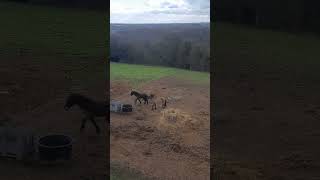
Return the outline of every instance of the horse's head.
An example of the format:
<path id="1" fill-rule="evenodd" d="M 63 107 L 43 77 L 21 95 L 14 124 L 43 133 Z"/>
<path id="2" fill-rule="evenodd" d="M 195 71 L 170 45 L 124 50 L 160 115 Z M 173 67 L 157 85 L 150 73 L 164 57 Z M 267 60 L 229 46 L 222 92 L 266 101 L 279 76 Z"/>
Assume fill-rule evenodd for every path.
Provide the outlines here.
<path id="1" fill-rule="evenodd" d="M 66 101 L 64 108 L 65 110 L 69 110 L 74 104 L 76 104 L 77 101 L 80 96 L 81 95 L 76 94 L 73 94 L 69 95 Z"/>

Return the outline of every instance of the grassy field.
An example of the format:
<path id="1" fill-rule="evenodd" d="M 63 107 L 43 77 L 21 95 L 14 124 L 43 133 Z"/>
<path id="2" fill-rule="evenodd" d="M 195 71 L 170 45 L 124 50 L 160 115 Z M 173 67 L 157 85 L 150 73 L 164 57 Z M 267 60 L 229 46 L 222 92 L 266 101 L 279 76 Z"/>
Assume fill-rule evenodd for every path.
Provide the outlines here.
<path id="1" fill-rule="evenodd" d="M 210 80 L 210 76 L 209 73 L 201 72 L 190 71 L 181 69 L 164 67 L 156 66 L 136 65 L 130 64 L 115 63 L 111 63 L 110 66 L 110 76 L 111 80 L 127 80 L 132 83 L 133 86 L 138 86 L 139 84 L 154 80 L 161 79 L 159 78 L 170 76 L 179 78 L 183 80 L 188 80 L 192 81 L 196 84 L 197 83 L 204 84 L 202 83 L 208 84 Z"/>
<path id="2" fill-rule="evenodd" d="M 74 79 L 92 80 L 105 81 L 106 75 L 106 68 L 101 64 L 106 64 L 106 59 L 109 48 L 107 41 L 109 25 L 108 19 L 109 13 L 79 9 L 59 8 L 31 5 L 19 3 L 0 2 L 0 8 L 1 14 L 0 19 L 1 23 L 0 34 L 0 58 L 3 60 L 13 58 L 17 59 L 26 58 L 33 63 L 58 65 Z"/>
<path id="3" fill-rule="evenodd" d="M 217 61 L 215 62 L 217 74 L 228 69 L 228 72 L 241 70 L 242 65 L 248 66 L 253 65 L 261 67 L 261 68 L 266 67 L 273 68 L 277 70 L 284 68 L 289 68 L 301 75 L 310 77 L 315 76 L 314 72 L 317 72 L 317 67 L 320 63 L 318 60 L 320 40 L 319 36 L 310 33 L 298 34 L 268 30 L 252 28 L 239 25 L 226 24 L 222 23 L 217 23 L 214 32 L 214 56 Z M 238 66 L 231 66 L 231 64 L 239 64 L 239 69 L 231 69 Z"/>
<path id="4" fill-rule="evenodd" d="M 70 58 L 93 57 L 106 57 L 108 44 L 107 42 L 109 22 L 107 20 L 107 13 L 85 10 L 61 8 L 55 8 L 23 4 L 0 2 L 0 10 L 2 15 L 0 17 L 1 24 L 0 33 L 0 55 L 5 56 L 11 56 L 18 55 L 21 48 L 27 54 L 31 54 L 35 57 L 54 58 L 58 59 L 67 57 Z"/>

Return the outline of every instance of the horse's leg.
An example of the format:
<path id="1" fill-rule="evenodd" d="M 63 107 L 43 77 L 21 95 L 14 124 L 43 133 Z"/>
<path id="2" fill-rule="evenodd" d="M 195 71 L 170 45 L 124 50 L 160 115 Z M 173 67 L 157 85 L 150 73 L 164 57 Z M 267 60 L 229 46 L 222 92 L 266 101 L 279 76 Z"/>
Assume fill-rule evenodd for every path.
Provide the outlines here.
<path id="1" fill-rule="evenodd" d="M 94 117 L 92 116 L 91 115 L 90 119 L 93 124 L 94 125 L 96 129 L 96 133 L 99 134 L 100 134 L 100 129 L 95 121 Z"/>
<path id="2" fill-rule="evenodd" d="M 136 98 L 135 103 L 136 104 L 138 100 L 141 105 L 141 100 L 138 98 Z"/>
<path id="3" fill-rule="evenodd" d="M 166 103 L 167 103 L 165 99 L 161 99 L 162 103 L 162 108 L 164 109 L 166 107 Z"/>
<path id="4" fill-rule="evenodd" d="M 152 110 L 156 110 L 156 103 L 153 103 L 152 106 Z"/>

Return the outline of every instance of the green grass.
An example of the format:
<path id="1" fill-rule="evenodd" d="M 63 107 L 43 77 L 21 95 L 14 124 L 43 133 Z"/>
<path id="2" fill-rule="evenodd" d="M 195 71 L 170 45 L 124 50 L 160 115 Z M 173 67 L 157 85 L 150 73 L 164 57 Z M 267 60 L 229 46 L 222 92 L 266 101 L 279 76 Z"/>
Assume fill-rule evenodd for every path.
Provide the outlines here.
<path id="1" fill-rule="evenodd" d="M 82 9 L 62 8 L 58 8 L 43 6 L 32 5 L 21 3 L 0 2 L 0 10 L 1 14 L 0 19 L 1 23 L 0 34 L 0 59 L 3 61 L 12 58 L 20 59 L 19 51 L 23 48 L 25 52 L 23 56 L 27 58 L 31 63 L 57 65 L 68 72 L 72 79 L 80 80 L 84 83 L 91 82 L 105 82 L 106 74 L 106 68 L 101 65 L 106 63 L 106 59 L 109 49 L 109 45 L 107 40 L 109 30 L 108 13 Z"/>
<path id="2" fill-rule="evenodd" d="M 278 70 L 282 67 L 289 67 L 293 71 L 305 76 L 313 76 L 315 71 L 316 73 L 320 63 L 319 59 L 320 55 L 319 49 L 320 43 L 320 37 L 310 33 L 303 33 L 297 34 L 254 28 L 222 23 L 216 23 L 214 29 L 214 51 L 213 55 L 216 60 L 216 66 L 217 74 L 222 75 L 223 72 L 231 72 L 240 70 L 241 66 L 246 65 L 250 66 L 251 65 L 263 67 L 267 66 L 268 68 Z"/>
<path id="3" fill-rule="evenodd" d="M 187 80 L 191 81 L 196 84 L 198 83 L 203 84 L 208 84 L 210 79 L 210 77 L 209 73 L 201 72 L 190 71 L 181 69 L 165 67 L 155 66 L 137 65 L 131 64 L 115 63 L 111 63 L 110 66 L 110 76 L 111 80 L 126 80 L 130 82 L 133 86 L 137 86 L 141 84 L 142 83 L 144 83 L 155 80 L 165 77 L 169 76 L 178 78 L 183 80 Z"/>
<path id="4" fill-rule="evenodd" d="M 14 56 L 18 54 L 20 48 L 27 49 L 28 53 L 35 57 L 44 57 L 58 60 L 65 57 L 71 58 L 88 57 L 106 57 L 108 46 L 107 39 L 108 35 L 109 23 L 107 20 L 107 13 L 79 9 L 57 8 L 16 3 L 0 2 L 0 10 L 1 14 L 0 19 L 1 23 L 0 34 L 0 56 Z"/>

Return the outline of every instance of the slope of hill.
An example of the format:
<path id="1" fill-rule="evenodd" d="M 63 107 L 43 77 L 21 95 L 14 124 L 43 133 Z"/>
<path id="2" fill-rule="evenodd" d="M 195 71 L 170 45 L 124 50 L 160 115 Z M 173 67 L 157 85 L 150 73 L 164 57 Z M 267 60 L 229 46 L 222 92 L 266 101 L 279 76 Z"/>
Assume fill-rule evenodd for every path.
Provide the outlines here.
<path id="1" fill-rule="evenodd" d="M 132 63 L 156 65 L 163 65 L 173 67 L 184 68 L 194 70 L 207 71 L 209 70 L 210 56 L 210 28 L 208 23 L 197 23 L 193 24 L 188 24 L 111 24 L 110 35 L 111 57 L 113 61 L 118 61 L 126 63 Z"/>

